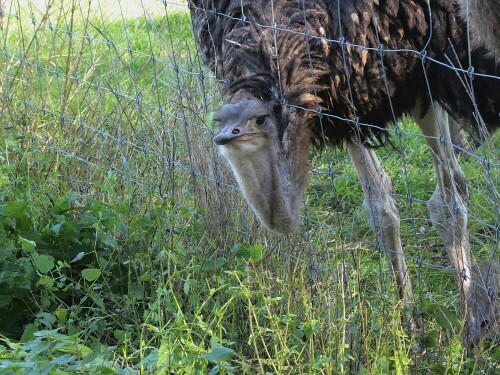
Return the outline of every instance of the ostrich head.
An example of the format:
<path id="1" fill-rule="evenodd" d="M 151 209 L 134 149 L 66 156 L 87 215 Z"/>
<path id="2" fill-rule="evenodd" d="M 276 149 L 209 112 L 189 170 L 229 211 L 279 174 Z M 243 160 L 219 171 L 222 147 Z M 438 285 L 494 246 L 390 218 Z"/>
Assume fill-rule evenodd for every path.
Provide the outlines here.
<path id="1" fill-rule="evenodd" d="M 306 163 L 309 143 L 311 138 L 309 128 L 299 121 L 297 113 L 292 112 L 284 116 L 271 103 L 255 98 L 243 98 L 237 102 L 224 105 L 219 111 L 215 119 L 221 123 L 221 129 L 214 139 L 222 156 L 227 160 L 246 199 L 260 221 L 270 230 L 283 233 L 291 232 L 298 227 L 302 198 L 307 180 L 308 169 Z M 285 117 L 287 124 L 282 125 L 285 129 L 280 131 L 280 125 Z"/>

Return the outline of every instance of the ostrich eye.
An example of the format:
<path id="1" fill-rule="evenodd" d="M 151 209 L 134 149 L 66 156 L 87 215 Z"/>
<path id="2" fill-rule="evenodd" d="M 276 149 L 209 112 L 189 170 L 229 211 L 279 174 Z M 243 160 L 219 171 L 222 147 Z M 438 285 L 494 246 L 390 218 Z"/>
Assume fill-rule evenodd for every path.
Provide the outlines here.
<path id="1" fill-rule="evenodd" d="M 264 124 L 266 119 L 266 116 L 263 115 L 261 116 L 256 117 L 256 121 L 255 121 L 257 126 L 260 126 Z"/>

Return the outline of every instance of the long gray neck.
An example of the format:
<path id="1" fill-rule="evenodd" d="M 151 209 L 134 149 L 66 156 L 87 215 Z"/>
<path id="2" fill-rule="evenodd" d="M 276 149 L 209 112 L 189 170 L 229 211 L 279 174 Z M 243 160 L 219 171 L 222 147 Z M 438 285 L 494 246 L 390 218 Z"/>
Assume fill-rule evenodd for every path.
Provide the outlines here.
<path id="1" fill-rule="evenodd" d="M 262 152 L 242 157 L 227 157 L 241 189 L 247 201 L 254 211 L 260 221 L 270 230 L 283 233 L 291 232 L 297 228 L 300 220 L 300 210 L 303 194 L 306 186 L 308 171 L 306 164 L 307 158 L 307 144 L 298 151 L 296 146 L 291 148 L 285 144 L 285 148 L 281 148 L 277 145 L 267 148 Z"/>

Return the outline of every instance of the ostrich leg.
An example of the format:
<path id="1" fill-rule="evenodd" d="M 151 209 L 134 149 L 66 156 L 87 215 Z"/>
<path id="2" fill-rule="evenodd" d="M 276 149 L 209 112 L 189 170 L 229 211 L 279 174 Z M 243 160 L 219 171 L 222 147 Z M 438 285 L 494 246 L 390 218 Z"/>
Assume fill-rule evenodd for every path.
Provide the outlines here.
<path id="1" fill-rule="evenodd" d="M 414 305 L 414 300 L 410 278 L 403 253 L 400 235 L 400 218 L 398 209 L 394 200 L 390 194 L 393 189 L 391 181 L 373 150 L 363 146 L 356 140 L 351 140 L 347 146 L 349 154 L 358 174 L 364 194 L 364 206 L 367 212 L 369 223 L 381 248 L 385 251 L 397 285 L 399 297 L 408 305 Z M 413 322 L 413 328 L 418 328 L 418 322 Z"/>
<path id="2" fill-rule="evenodd" d="M 460 296 L 460 301 L 464 315 L 471 327 L 474 323 L 473 309 L 471 298 L 472 293 L 470 247 L 467 228 L 468 213 L 467 209 L 468 197 L 466 179 L 458 163 L 451 145 L 447 113 L 435 102 L 423 118 L 414 117 L 417 123 L 426 137 L 426 141 L 431 151 L 437 180 L 436 189 L 428 203 L 428 207 L 432 224 L 437 230 L 446 248 L 452 266 L 455 270 L 455 283 Z"/>

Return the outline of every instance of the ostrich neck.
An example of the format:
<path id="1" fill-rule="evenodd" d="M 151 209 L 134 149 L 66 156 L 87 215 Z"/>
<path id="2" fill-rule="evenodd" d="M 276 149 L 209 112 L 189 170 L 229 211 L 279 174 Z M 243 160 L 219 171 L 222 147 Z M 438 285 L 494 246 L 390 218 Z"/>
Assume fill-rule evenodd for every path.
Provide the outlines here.
<path id="1" fill-rule="evenodd" d="M 293 231 L 299 225 L 300 211 L 303 195 L 307 180 L 308 169 L 306 165 L 307 157 L 307 143 L 301 147 L 293 146 L 292 142 L 285 143 L 283 148 L 276 144 L 265 149 L 265 151 L 238 158 L 230 157 L 228 158 L 239 185 L 247 201 L 254 211 L 261 222 L 270 230 L 285 233 Z"/>

